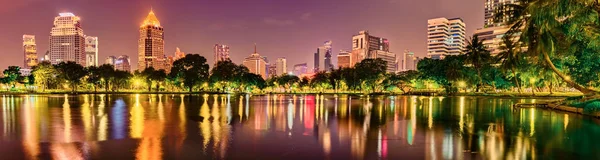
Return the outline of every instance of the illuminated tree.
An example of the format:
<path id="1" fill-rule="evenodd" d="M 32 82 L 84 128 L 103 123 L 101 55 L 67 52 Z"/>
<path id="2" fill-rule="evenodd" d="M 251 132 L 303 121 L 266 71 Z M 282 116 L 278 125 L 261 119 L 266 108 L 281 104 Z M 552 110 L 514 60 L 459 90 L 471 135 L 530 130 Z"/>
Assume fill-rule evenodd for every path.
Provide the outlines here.
<path id="1" fill-rule="evenodd" d="M 184 58 L 177 60 L 173 63 L 173 66 L 169 75 L 171 77 L 176 77 L 177 80 L 182 82 L 185 87 L 192 93 L 194 86 L 198 85 L 202 82 L 206 81 L 209 77 L 209 70 L 208 72 L 209 67 L 206 63 L 206 59 L 198 54 L 187 54 Z"/>
<path id="2" fill-rule="evenodd" d="M 475 91 L 479 92 L 481 86 L 482 87 L 483 85 L 483 79 L 482 74 L 481 72 L 483 68 L 489 66 L 489 65 L 491 61 L 491 56 L 489 52 L 484 45 L 482 40 L 478 40 L 480 39 L 478 37 L 474 35 L 468 43 L 468 44 L 465 50 L 465 62 L 471 65 L 477 72 L 477 76 L 479 80 L 477 86 L 477 90 Z"/>
<path id="3" fill-rule="evenodd" d="M 58 72 L 59 77 L 66 81 L 66 83 L 68 83 L 72 90 L 73 93 L 77 90 L 77 86 L 81 83 L 82 78 L 87 74 L 84 67 L 74 62 L 70 61 L 68 62 L 62 62 L 55 66 Z"/>

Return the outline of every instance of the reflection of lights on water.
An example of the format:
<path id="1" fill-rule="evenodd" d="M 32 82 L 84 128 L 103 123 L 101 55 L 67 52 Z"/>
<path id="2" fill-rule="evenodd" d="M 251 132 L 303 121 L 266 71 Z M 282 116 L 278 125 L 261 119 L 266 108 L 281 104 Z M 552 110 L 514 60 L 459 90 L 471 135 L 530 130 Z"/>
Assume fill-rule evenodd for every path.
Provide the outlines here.
<path id="1" fill-rule="evenodd" d="M 432 116 L 433 110 L 432 112 L 433 108 L 433 97 L 431 97 L 429 98 L 428 109 L 428 126 L 430 130 L 433 126 L 433 114 Z"/>
<path id="2" fill-rule="evenodd" d="M 294 106 L 292 102 L 291 101 L 288 105 L 288 113 L 287 118 L 288 128 L 290 131 L 290 135 L 291 133 L 291 131 L 293 127 L 293 114 Z"/>
<path id="3" fill-rule="evenodd" d="M 459 129 L 461 133 L 463 133 L 464 127 L 464 117 L 465 101 L 465 97 L 463 96 L 460 97 L 460 102 L 459 106 L 460 110 L 459 125 Z"/>
<path id="4" fill-rule="evenodd" d="M 535 115 L 534 108 L 530 108 L 530 136 L 534 136 L 533 135 L 535 132 Z"/>
<path id="5" fill-rule="evenodd" d="M 130 136 L 133 138 L 141 138 L 144 130 L 144 119 L 145 111 L 143 107 L 141 106 L 140 101 L 140 95 L 136 93 L 135 99 L 135 103 L 133 107 L 132 106 L 129 113 L 130 115 Z M 114 108 L 119 108 L 123 109 L 126 107 L 123 101 L 121 100 L 117 100 L 115 105 L 118 106 Z M 121 113 L 116 113 L 119 114 Z M 123 123 L 125 122 L 120 122 Z"/>
<path id="6" fill-rule="evenodd" d="M 64 142 L 71 142 L 71 115 L 70 106 L 69 102 L 68 95 L 65 94 L 64 97 L 64 102 L 62 107 L 63 115 L 64 131 L 63 129 Z"/>
<path id="7" fill-rule="evenodd" d="M 567 127 L 569 123 L 569 115 L 565 113 L 564 116 L 564 123 L 563 121 L 564 125 L 564 129 L 566 132 Z"/>
<path id="8" fill-rule="evenodd" d="M 106 95 L 100 95 L 100 102 L 98 106 L 98 112 L 97 116 L 100 117 L 99 126 L 97 131 L 98 141 L 103 141 L 107 139 L 107 132 L 108 116 L 104 113 L 105 103 L 104 96 Z"/>
<path id="9" fill-rule="evenodd" d="M 453 137 L 451 132 L 450 131 L 446 131 L 444 135 L 444 138 L 442 144 L 442 150 L 444 159 L 452 159 L 453 157 Z"/>
<path id="10" fill-rule="evenodd" d="M 208 102 L 207 101 L 208 95 L 205 95 L 204 97 L 204 101 L 200 109 L 199 115 L 202 120 L 199 125 L 203 139 L 203 151 L 206 151 L 207 146 L 208 148 L 208 143 L 210 139 L 211 135 L 211 132 L 209 127 L 210 125 L 210 123 L 208 119 L 210 115 L 209 110 Z"/>

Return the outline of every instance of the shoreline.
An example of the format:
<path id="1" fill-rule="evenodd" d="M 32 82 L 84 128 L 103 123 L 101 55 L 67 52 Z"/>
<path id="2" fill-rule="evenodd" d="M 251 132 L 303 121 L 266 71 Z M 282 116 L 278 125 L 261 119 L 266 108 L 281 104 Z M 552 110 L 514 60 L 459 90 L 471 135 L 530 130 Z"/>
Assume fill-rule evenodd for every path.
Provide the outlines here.
<path id="1" fill-rule="evenodd" d="M 477 97 L 484 97 L 507 98 L 564 98 L 581 96 L 584 94 L 576 93 L 556 93 L 552 94 L 546 93 L 539 93 L 535 95 L 526 93 L 525 94 L 521 93 L 458 93 L 451 95 L 438 94 L 436 93 L 431 94 L 415 93 L 411 94 L 397 93 L 372 93 L 368 94 L 352 92 L 340 92 L 336 93 L 326 92 L 293 92 L 289 93 L 283 92 L 268 92 L 264 93 L 249 93 L 255 95 L 285 94 L 292 95 L 314 94 L 329 95 L 346 95 L 361 96 L 365 95 L 378 96 L 382 95 L 395 96 L 431 96 L 456 97 L 460 96 Z M 0 94 L 7 95 L 46 95 L 67 94 L 71 95 L 86 94 L 247 94 L 242 92 L 235 92 L 231 93 L 223 92 L 206 91 L 190 92 L 150 92 L 144 91 L 140 92 L 132 91 L 106 92 L 102 91 L 98 92 L 88 91 L 72 92 L 68 91 L 46 92 L 12 92 L 0 91 Z"/>

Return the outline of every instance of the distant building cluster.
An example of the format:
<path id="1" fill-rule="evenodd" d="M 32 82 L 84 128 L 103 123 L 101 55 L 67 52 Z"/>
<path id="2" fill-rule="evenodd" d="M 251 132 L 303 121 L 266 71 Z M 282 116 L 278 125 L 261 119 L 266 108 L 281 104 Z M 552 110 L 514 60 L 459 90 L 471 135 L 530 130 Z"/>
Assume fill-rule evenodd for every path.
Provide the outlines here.
<path id="1" fill-rule="evenodd" d="M 337 68 L 349 68 L 363 60 L 379 58 L 386 62 L 386 71 L 390 73 L 404 71 L 417 70 L 417 65 L 421 58 L 414 53 L 407 50 L 399 56 L 390 51 L 390 41 L 385 38 L 372 35 L 364 29 L 351 37 L 351 50 L 338 50 L 337 57 L 333 51 L 333 42 L 329 40 L 318 46 L 312 57 L 314 58 L 313 66 L 309 68 L 308 63 L 297 64 L 288 70 L 286 57 L 279 57 L 270 63 L 267 57 L 258 54 L 255 44 L 254 52 L 244 59 L 242 63 L 253 73 L 261 75 L 265 79 L 270 77 L 291 74 L 299 76 L 322 72 L 329 72 L 336 68 L 332 58 L 337 58 Z M 35 35 L 23 35 L 23 69 L 30 69 L 41 61 L 47 61 L 53 64 L 70 61 L 87 67 L 99 65 L 99 37 L 85 35 L 81 22 L 81 18 L 71 13 L 60 13 L 54 20 L 50 35 L 49 49 L 43 56 L 38 58 Z M 152 9 L 139 27 L 138 52 L 137 60 L 138 70 L 152 67 L 157 70 L 162 69 L 169 72 L 174 62 L 186 56 L 178 47 L 172 57 L 165 55 L 165 37 L 164 29 Z M 427 57 L 434 59 L 442 59 L 447 56 L 464 54 L 464 50 L 467 44 L 466 23 L 460 18 L 449 18 L 442 17 L 427 20 Z M 475 31 L 474 35 L 481 39 L 486 47 L 493 55 L 501 52 L 502 39 L 510 28 L 506 24 L 509 16 L 497 18 L 496 12 L 503 4 L 519 3 L 519 0 L 486 0 L 484 4 L 484 27 Z M 131 58 L 125 55 L 115 56 L 111 55 L 106 58 L 104 64 L 113 65 L 117 70 L 131 71 Z M 223 44 L 214 44 L 214 65 L 221 61 L 230 60 L 230 46 Z"/>

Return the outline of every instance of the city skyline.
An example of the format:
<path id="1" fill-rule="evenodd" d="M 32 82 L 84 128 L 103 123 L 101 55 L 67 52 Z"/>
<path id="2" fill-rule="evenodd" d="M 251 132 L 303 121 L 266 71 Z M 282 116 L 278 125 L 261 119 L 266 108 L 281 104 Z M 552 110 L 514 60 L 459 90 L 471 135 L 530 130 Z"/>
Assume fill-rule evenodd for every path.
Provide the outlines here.
<path id="1" fill-rule="evenodd" d="M 330 40 L 337 42 L 332 51 L 351 50 L 350 38 L 358 31 L 367 30 L 373 34 L 385 37 L 391 41 L 391 52 L 397 54 L 406 49 L 414 51 L 417 56 L 422 57 L 426 54 L 426 32 L 425 28 L 427 19 L 438 17 L 462 17 L 468 25 L 467 35 L 471 35 L 474 30 L 483 27 L 483 2 L 469 2 L 467 11 L 452 9 L 467 0 L 412 2 L 388 1 L 356 1 L 320 2 L 316 1 L 290 2 L 258 1 L 249 3 L 221 2 L 202 3 L 182 0 L 165 2 L 151 1 L 144 3 L 140 1 L 126 2 L 115 1 L 114 5 L 111 0 L 100 2 L 72 2 L 67 0 L 54 3 L 42 1 L 28 1 L 3 5 L 6 9 L 0 11 L 4 13 L 18 13 L 17 8 L 29 7 L 41 11 L 36 14 L 26 13 L 18 15 L 30 20 L 26 22 L 18 20 L 8 25 L 9 28 L 19 28 L 17 34 L 2 32 L 7 38 L 0 40 L 0 46 L 8 50 L 2 53 L 9 56 L 0 63 L 0 67 L 5 68 L 22 59 L 22 48 L 20 39 L 23 34 L 31 34 L 37 36 L 38 57 L 42 57 L 48 47 L 47 31 L 53 18 L 61 12 L 71 12 L 80 17 L 86 34 L 99 36 L 101 49 L 98 59 L 102 60 L 111 55 L 126 55 L 137 58 L 137 44 L 139 26 L 152 7 L 165 30 L 165 51 L 168 56 L 178 47 L 189 53 L 198 53 L 208 59 L 214 59 L 213 47 L 215 43 L 232 45 L 231 58 L 233 62 L 240 64 L 246 56 L 252 52 L 252 44 L 256 43 L 261 46 L 261 55 L 273 58 L 284 56 L 288 57 L 288 63 L 295 64 L 312 62 L 314 47 L 321 45 L 323 40 Z M 362 5 L 366 5 L 381 9 L 376 12 L 346 13 L 341 12 Z M 277 7 L 281 8 L 298 7 L 296 11 L 288 12 L 283 9 L 268 9 L 248 15 L 252 7 L 265 8 Z M 227 5 L 240 11 L 226 13 L 222 11 L 205 13 L 214 10 L 209 7 Z M 380 19 L 369 19 L 357 24 L 355 17 L 370 16 L 390 15 Z M 414 9 L 408 6 L 431 6 L 432 10 L 427 12 Z M 318 22 L 327 24 L 332 27 L 323 28 L 310 25 Z M 0 20 L 13 20 L 14 18 L 2 14 Z M 337 58 L 332 58 L 332 64 L 337 64 Z M 114 8 L 110 12 L 100 8 Z M 137 59 L 133 58 L 132 64 L 137 64 Z M 301 32 L 289 32 L 296 29 Z M 318 3 L 321 7 L 313 7 Z M 310 69 L 314 64 L 309 63 Z M 338 56 L 335 51 L 333 57 Z M 207 11 L 195 11 L 204 9 Z M 131 69 L 137 69 L 136 65 Z"/>

